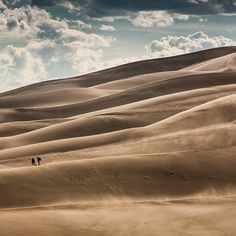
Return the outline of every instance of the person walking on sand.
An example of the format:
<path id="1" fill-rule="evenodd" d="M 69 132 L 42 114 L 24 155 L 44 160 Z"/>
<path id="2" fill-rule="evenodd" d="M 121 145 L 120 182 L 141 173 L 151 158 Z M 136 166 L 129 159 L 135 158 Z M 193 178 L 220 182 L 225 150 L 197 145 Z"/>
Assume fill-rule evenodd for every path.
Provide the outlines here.
<path id="1" fill-rule="evenodd" d="M 42 158 L 38 157 L 37 158 L 38 165 L 41 165 L 41 159 Z"/>
<path id="2" fill-rule="evenodd" d="M 34 158 L 31 159 L 32 166 L 36 166 L 36 163 Z"/>

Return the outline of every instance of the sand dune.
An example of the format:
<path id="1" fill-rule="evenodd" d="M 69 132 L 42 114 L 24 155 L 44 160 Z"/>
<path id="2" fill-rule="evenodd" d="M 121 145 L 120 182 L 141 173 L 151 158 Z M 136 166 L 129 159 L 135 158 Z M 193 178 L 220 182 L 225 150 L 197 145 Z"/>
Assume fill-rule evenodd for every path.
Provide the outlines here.
<path id="1" fill-rule="evenodd" d="M 61 88 L 54 88 L 50 92 L 50 88 L 44 89 L 35 93 L 25 95 L 17 96 L 9 96 L 0 98 L 0 108 L 6 108 L 29 107 L 49 107 L 66 105 L 68 104 L 82 102 L 91 100 L 108 95 L 114 93 L 112 90 L 100 90 L 89 88 L 91 89 L 85 88 L 76 88 L 70 87 L 65 89 Z M 70 96 L 67 95 L 70 94 Z"/>
<path id="2" fill-rule="evenodd" d="M 161 235 L 153 230 L 158 226 L 163 235 L 182 235 L 179 229 L 190 223 L 191 227 L 186 231 L 186 235 L 224 235 L 226 226 L 230 235 L 234 235 L 236 230 L 232 221 L 236 213 L 232 209 L 235 204 L 236 183 L 235 158 L 236 134 L 236 47 L 224 47 L 168 58 L 137 62 L 77 77 L 60 80 L 49 81 L 31 85 L 1 94 L 0 102 L 0 226 L 4 236 L 13 235 L 55 235 Z M 40 155 L 43 161 L 41 166 L 31 166 L 31 158 Z M 167 219 L 171 218 L 175 222 L 169 227 L 165 226 Z M 137 222 L 141 224 L 136 231 L 131 229 Z M 19 231 L 11 227 L 13 222 L 19 225 Z M 40 229 L 35 222 L 46 226 Z M 207 221 L 212 227 L 205 227 Z M 114 222 L 118 222 L 116 226 L 111 226 Z M 144 218 L 140 219 L 142 213 Z"/>
<path id="3" fill-rule="evenodd" d="M 235 72 L 236 70 L 236 53 L 231 53 L 231 54 L 213 59 L 190 66 L 183 69 L 183 70 L 198 71 L 211 71 L 216 72 L 214 71 L 221 72 Z"/>
<path id="4" fill-rule="evenodd" d="M 68 105 L 44 108 L 13 108 L 15 109 L 7 108 L 3 109 L 0 113 L 0 120 L 2 123 L 12 121 L 19 121 L 36 120 L 43 119 L 62 118 L 69 117 L 94 111 L 113 107 L 135 102 L 154 97 L 162 96 L 175 93 L 197 89 L 223 85 L 234 84 L 235 80 L 235 73 L 226 73 L 223 75 L 219 73 L 212 73 L 210 74 L 203 74 L 173 78 L 169 80 L 163 81 L 159 81 L 149 84 L 142 86 L 137 87 L 120 92 L 100 98 L 92 100 Z"/>

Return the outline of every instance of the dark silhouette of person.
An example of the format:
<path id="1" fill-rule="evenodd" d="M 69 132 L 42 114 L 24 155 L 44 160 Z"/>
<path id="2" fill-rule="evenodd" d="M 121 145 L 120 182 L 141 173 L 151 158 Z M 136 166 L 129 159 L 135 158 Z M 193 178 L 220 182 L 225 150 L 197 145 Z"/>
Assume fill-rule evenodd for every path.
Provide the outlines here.
<path id="1" fill-rule="evenodd" d="M 32 166 L 36 166 L 36 163 L 34 158 L 31 159 Z"/>
<path id="2" fill-rule="evenodd" d="M 42 164 L 41 163 L 41 159 L 42 158 L 38 157 L 37 158 L 38 165 Z"/>

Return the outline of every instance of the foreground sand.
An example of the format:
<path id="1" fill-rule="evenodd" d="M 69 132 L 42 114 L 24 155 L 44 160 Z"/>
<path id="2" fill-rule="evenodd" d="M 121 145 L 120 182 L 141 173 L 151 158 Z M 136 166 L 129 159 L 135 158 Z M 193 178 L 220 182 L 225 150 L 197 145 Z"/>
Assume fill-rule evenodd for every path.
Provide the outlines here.
<path id="1" fill-rule="evenodd" d="M 197 235 L 236 235 L 234 220 L 236 216 L 236 160 L 235 156 L 236 134 L 236 47 L 224 47 L 176 57 L 134 63 L 79 77 L 36 84 L 5 93 L 0 95 L 0 221 L 1 235 L 33 235 L 37 236 L 70 235 Z M 41 166 L 31 167 L 31 157 L 42 156 L 43 161 Z"/>
<path id="2" fill-rule="evenodd" d="M 14 235 L 18 236 L 43 235 L 69 235 L 73 236 L 82 235 L 92 236 L 103 235 L 125 236 L 134 235 L 140 236 L 147 235 L 204 235 L 235 235 L 236 230 L 235 221 L 236 211 L 235 206 L 236 202 L 236 198 L 210 198 L 202 198 L 200 199 L 187 199 L 167 201 L 146 201 L 132 202 L 126 201 L 120 202 L 116 201 L 112 201 L 89 203 L 82 203 L 70 205 L 63 205 L 24 209 L 14 209 L 2 211 L 0 215 L 1 227 L 1 235 L 9 236 Z"/>

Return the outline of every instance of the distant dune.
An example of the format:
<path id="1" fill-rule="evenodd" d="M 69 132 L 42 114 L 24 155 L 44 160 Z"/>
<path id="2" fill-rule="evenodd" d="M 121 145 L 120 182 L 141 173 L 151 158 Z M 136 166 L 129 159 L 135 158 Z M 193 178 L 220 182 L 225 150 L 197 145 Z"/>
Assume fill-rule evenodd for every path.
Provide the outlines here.
<path id="1" fill-rule="evenodd" d="M 235 219 L 236 168 L 236 47 L 222 47 L 174 57 L 137 62 L 77 77 L 35 84 L 0 94 L 0 219 L 1 235 L 33 235 L 37 236 L 70 235 L 116 235 L 128 236 L 135 235 L 182 235 L 180 229 L 186 228 L 186 235 L 236 235 Z M 31 167 L 31 157 L 42 157 L 42 166 Z"/>

